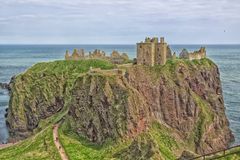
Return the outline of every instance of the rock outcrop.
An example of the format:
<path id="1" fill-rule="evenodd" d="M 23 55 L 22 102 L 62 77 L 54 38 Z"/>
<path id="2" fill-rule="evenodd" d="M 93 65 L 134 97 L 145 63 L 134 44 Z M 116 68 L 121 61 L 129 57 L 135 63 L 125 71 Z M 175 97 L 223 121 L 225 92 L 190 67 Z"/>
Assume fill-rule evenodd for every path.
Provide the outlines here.
<path id="1" fill-rule="evenodd" d="M 49 117 L 53 117 L 56 113 L 66 112 L 65 119 L 68 123 L 72 131 L 92 142 L 98 144 L 103 144 L 109 139 L 116 139 L 125 137 L 134 138 L 140 134 L 146 132 L 151 128 L 151 124 L 156 122 L 170 129 L 169 135 L 173 135 L 178 141 L 185 144 L 184 150 L 188 149 L 200 154 L 207 153 L 221 149 L 226 148 L 229 144 L 233 137 L 229 128 L 229 124 L 225 114 L 224 104 L 218 67 L 211 61 L 207 59 L 187 61 L 177 59 L 169 61 L 163 66 L 157 66 L 151 67 L 138 65 L 124 68 L 126 74 L 122 75 L 111 74 L 111 71 L 97 73 L 87 73 L 87 69 L 83 70 L 81 69 L 87 67 L 82 65 L 78 66 L 82 71 L 76 70 L 76 66 L 69 63 L 76 63 L 75 65 L 81 62 L 63 62 L 66 64 L 53 64 L 56 62 L 35 66 L 25 73 L 18 76 L 11 85 L 12 90 L 8 117 L 8 121 L 11 135 L 13 137 L 25 138 L 31 134 L 35 128 L 38 128 L 41 121 Z M 134 152 L 143 153 L 147 157 L 151 156 L 156 148 L 155 140 L 151 138 L 145 142 L 138 145 L 138 141 L 134 141 L 128 150 L 123 150 L 115 157 L 127 157 L 129 150 L 133 150 Z M 94 65 L 98 67 L 109 70 L 112 66 L 108 64 Z M 94 64 L 88 64 L 89 69 Z M 143 147 L 148 149 L 142 152 Z M 42 70 L 43 65 L 47 70 Z"/>
<path id="2" fill-rule="evenodd" d="M 9 90 L 10 88 L 8 83 L 0 83 L 0 89 L 5 89 Z"/>

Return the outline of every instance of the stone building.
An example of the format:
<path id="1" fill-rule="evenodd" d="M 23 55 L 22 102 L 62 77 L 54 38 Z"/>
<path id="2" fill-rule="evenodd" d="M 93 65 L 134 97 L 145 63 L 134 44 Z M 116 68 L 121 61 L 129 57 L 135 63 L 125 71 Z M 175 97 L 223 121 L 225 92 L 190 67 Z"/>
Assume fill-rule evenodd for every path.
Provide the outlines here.
<path id="1" fill-rule="evenodd" d="M 206 51 L 205 47 L 201 47 L 198 51 L 193 51 L 195 52 L 190 53 L 185 49 L 184 48 L 180 54 L 179 53 L 179 58 L 192 60 L 197 59 L 201 59 L 206 57 Z"/>
<path id="2" fill-rule="evenodd" d="M 163 65 L 166 63 L 167 59 L 171 58 L 172 56 L 170 48 L 166 42 L 164 41 L 164 37 L 161 37 L 159 42 L 157 37 L 155 37 L 151 39 L 146 37 L 145 42 L 143 42 L 137 43 L 137 64 L 148 65 L 152 66 L 157 65 Z"/>

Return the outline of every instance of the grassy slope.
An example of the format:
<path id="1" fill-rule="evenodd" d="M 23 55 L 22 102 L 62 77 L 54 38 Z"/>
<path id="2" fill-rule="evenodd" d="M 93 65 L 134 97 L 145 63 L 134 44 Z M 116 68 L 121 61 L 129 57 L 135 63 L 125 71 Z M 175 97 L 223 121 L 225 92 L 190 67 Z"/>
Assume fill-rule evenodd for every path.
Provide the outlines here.
<path id="1" fill-rule="evenodd" d="M 60 136 L 60 140 L 64 147 L 67 153 L 71 160 L 82 160 L 89 159 L 93 160 L 110 159 L 133 159 L 130 157 L 138 157 L 139 155 L 130 152 L 126 157 L 121 157 L 115 155 L 120 154 L 125 151 L 124 150 L 128 151 L 129 147 L 134 140 L 129 138 L 124 138 L 115 142 L 116 141 L 110 141 L 101 146 L 93 144 L 84 140 L 80 138 L 70 130 L 68 124 L 64 123 L 59 132 Z M 175 149 L 179 148 L 180 143 L 175 140 L 171 135 L 171 131 L 165 127 L 161 125 L 156 122 L 152 124 L 151 128 L 145 133 L 140 134 L 136 139 L 141 142 L 138 145 L 143 143 L 151 139 L 156 144 L 155 148 L 157 152 L 155 154 L 152 158 L 157 159 L 160 157 L 171 160 L 176 159 L 175 155 L 173 153 Z"/>
<path id="2" fill-rule="evenodd" d="M 51 127 L 49 127 L 44 130 L 36 135 L 20 143 L 10 147 L 3 149 L 0 150 L 0 159 L 3 160 L 14 160 L 18 159 L 25 160 L 48 160 L 50 159 L 55 160 L 59 160 L 61 159 L 57 150 L 57 149 L 54 144 L 53 139 L 53 135 Z"/>

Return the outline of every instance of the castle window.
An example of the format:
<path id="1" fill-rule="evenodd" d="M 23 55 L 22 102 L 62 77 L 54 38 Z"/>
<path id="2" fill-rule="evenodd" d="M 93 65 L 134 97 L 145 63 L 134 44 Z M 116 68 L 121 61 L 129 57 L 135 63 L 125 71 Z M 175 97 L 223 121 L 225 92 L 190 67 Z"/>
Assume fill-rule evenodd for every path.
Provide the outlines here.
<path id="1" fill-rule="evenodd" d="M 159 47 L 157 50 L 158 51 L 160 51 Z"/>
<path id="2" fill-rule="evenodd" d="M 140 45 L 140 48 L 142 48 L 142 45 Z"/>

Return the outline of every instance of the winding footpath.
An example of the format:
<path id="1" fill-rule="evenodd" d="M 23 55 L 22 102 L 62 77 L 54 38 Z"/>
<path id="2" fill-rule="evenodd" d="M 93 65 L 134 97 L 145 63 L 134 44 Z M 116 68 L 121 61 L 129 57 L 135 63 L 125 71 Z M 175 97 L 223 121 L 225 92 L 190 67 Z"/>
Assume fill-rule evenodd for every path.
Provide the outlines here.
<path id="1" fill-rule="evenodd" d="M 58 150 L 62 160 L 68 160 L 68 158 L 64 150 L 64 149 L 61 144 L 59 140 L 58 132 L 59 124 L 55 124 L 53 127 L 53 133 L 54 143 Z"/>

